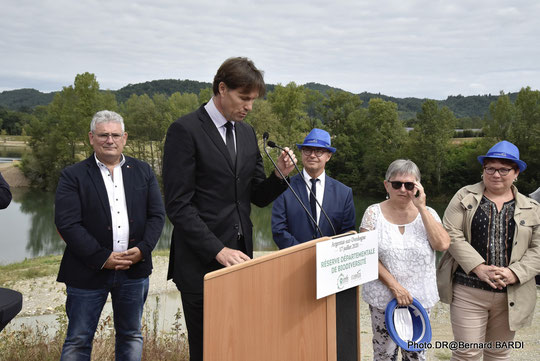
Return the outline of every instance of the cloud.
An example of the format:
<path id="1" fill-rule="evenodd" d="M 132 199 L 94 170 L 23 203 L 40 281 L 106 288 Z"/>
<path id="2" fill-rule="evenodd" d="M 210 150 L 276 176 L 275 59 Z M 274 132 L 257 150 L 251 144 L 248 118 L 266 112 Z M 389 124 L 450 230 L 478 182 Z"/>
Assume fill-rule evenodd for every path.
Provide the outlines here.
<path id="1" fill-rule="evenodd" d="M 76 74 L 87 71 L 96 74 L 102 88 L 118 89 L 126 84 L 165 78 L 210 81 L 223 60 L 231 56 L 248 56 L 264 71 L 267 82 L 284 84 L 293 81 L 299 84 L 311 81 L 324 83 L 354 92 L 379 92 L 390 95 L 441 98 L 454 94 L 474 94 L 478 91 L 497 93 L 501 90 L 514 91 L 525 85 L 540 89 L 539 64 L 540 49 L 535 45 L 540 34 L 537 20 L 540 14 L 540 5 L 534 0 L 516 2 L 511 6 L 502 0 L 472 2 L 464 0 L 450 2 L 430 1 L 333 1 L 235 1 L 155 0 L 151 2 L 138 0 L 80 1 L 57 0 L 44 2 L 4 0 L 0 44 L 4 54 L 0 59 L 0 89 L 31 87 L 46 91 L 57 90 L 72 83 Z"/>

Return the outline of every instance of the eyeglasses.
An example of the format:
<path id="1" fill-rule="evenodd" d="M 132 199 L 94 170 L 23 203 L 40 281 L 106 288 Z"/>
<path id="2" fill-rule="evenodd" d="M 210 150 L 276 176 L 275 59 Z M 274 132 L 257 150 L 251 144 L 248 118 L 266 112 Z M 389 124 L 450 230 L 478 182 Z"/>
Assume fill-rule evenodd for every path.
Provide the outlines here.
<path id="1" fill-rule="evenodd" d="M 324 153 L 328 152 L 324 149 L 316 148 L 310 148 L 302 147 L 301 152 L 302 150 L 302 154 L 306 156 L 310 156 L 313 152 L 314 153 L 316 157 L 321 157 Z"/>
<path id="2" fill-rule="evenodd" d="M 410 191 L 414 189 L 415 185 L 413 182 L 408 182 L 394 181 L 390 181 L 391 184 L 394 189 L 400 189 L 404 184 L 405 188 L 405 189 Z"/>
<path id="3" fill-rule="evenodd" d="M 119 140 L 123 137 L 123 134 L 115 133 L 105 133 L 95 134 L 94 132 L 94 134 L 99 141 L 103 142 L 107 141 L 110 136 L 115 142 Z"/>
<path id="4" fill-rule="evenodd" d="M 494 172 L 499 172 L 500 177 L 501 176 L 505 176 L 508 175 L 511 170 L 515 170 L 512 168 L 500 168 L 488 167 L 484 167 L 485 172 L 489 175 L 493 175 L 496 173 Z"/>

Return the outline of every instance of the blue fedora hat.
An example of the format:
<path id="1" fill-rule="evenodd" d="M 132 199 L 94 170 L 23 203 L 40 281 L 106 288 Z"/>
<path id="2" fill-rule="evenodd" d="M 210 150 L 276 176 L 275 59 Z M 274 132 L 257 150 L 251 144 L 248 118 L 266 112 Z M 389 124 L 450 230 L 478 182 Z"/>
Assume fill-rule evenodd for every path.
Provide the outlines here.
<path id="1" fill-rule="evenodd" d="M 297 147 L 301 150 L 303 146 L 310 147 L 317 147 L 324 148 L 335 154 L 336 148 L 331 147 L 331 140 L 330 135 L 327 131 L 317 128 L 313 128 L 304 140 L 303 144 L 297 144 Z"/>
<path id="2" fill-rule="evenodd" d="M 408 351 L 422 351 L 423 348 L 414 347 L 414 345 L 409 346 L 409 341 L 419 344 L 430 343 L 432 336 L 431 325 L 426 311 L 417 299 L 413 298 L 413 303 L 406 307 L 398 306 L 396 299 L 394 297 L 388 304 L 385 311 L 385 321 L 388 332 L 393 341 L 401 348 Z M 397 309 L 402 310 L 407 310 L 410 316 L 410 320 L 409 324 L 403 324 L 403 318 L 396 317 L 400 315 Z M 408 328 L 410 332 L 412 326 L 412 333 L 400 331 Z"/>
<path id="3" fill-rule="evenodd" d="M 511 160 L 517 164 L 522 173 L 527 167 L 526 163 L 519 159 L 519 151 L 517 147 L 513 144 L 505 140 L 504 140 L 491 147 L 485 156 L 478 156 L 477 159 L 483 166 L 485 158 L 494 158 Z"/>

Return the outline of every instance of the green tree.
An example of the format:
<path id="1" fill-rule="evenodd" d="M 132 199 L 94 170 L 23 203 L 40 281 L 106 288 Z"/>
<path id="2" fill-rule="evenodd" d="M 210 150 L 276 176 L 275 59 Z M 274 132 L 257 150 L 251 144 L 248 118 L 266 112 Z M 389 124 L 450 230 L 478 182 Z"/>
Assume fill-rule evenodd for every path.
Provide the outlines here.
<path id="1" fill-rule="evenodd" d="M 213 95 L 213 91 L 211 87 L 207 87 L 209 88 L 202 89 L 199 93 L 198 97 L 199 103 L 199 105 L 201 105 L 208 102 L 212 97 Z"/>
<path id="2" fill-rule="evenodd" d="M 364 182 L 363 189 L 369 193 L 384 193 L 384 189 L 382 185 L 387 168 L 390 163 L 396 159 L 402 158 L 403 146 L 407 136 L 403 123 L 399 120 L 397 108 L 397 104 L 389 101 L 385 101 L 381 99 L 373 98 L 369 101 L 367 117 L 361 132 L 366 151 L 363 156 Z"/>
<path id="3" fill-rule="evenodd" d="M 348 92 L 342 91 L 329 90 L 326 97 L 320 104 L 318 111 L 321 115 L 325 126 L 332 135 L 336 136 L 345 133 L 347 126 L 346 122 L 350 114 L 361 108 L 362 102 L 359 96 Z"/>
<path id="4" fill-rule="evenodd" d="M 305 102 L 306 98 L 304 87 L 297 86 L 293 81 L 285 86 L 280 84 L 276 85 L 273 91 L 268 94 L 268 103 L 270 104 L 272 112 L 276 119 L 277 123 L 274 141 L 279 144 L 285 147 L 294 148 L 295 143 L 304 137 L 309 128 Z"/>
<path id="5" fill-rule="evenodd" d="M 435 191 L 438 195 L 441 190 L 441 178 L 445 170 L 449 145 L 452 137 L 455 125 L 455 117 L 448 107 L 439 108 L 437 102 L 433 100 L 428 100 L 422 104 L 422 110 L 417 115 L 418 121 L 410 134 L 410 139 L 408 152 L 409 156 L 419 167 L 422 175 L 422 182 L 428 191 Z"/>
<path id="6" fill-rule="evenodd" d="M 516 110 L 509 97 L 509 96 L 502 92 L 496 102 L 491 103 L 489 107 L 489 112 L 485 120 L 485 124 L 483 129 L 486 136 L 495 139 L 508 139 L 510 132 L 510 130 L 516 118 Z"/>
<path id="7" fill-rule="evenodd" d="M 25 174 L 35 186 L 48 189 L 55 189 L 60 172 L 64 167 L 75 163 L 85 157 L 89 156 L 92 151 L 89 145 L 88 135 L 91 118 L 97 111 L 105 109 L 115 110 L 117 106 L 113 93 L 108 92 L 102 93 L 99 89 L 99 84 L 93 74 L 84 73 L 76 75 L 74 84 L 63 88 L 61 92 L 57 93 L 49 105 L 35 108 L 34 114 L 25 130 L 31 137 L 29 144 L 32 149 L 31 153 L 23 157 L 22 169 Z"/>
<path id="8" fill-rule="evenodd" d="M 531 89 L 529 86 L 521 89 L 517 96 L 515 103 L 516 113 L 515 119 L 510 130 L 508 140 L 515 144 L 520 149 L 520 158 L 524 160 L 528 166 L 524 173 L 519 175 L 517 184 L 520 190 L 527 194 L 533 192 L 539 186 L 538 181 L 540 177 L 540 91 Z"/>

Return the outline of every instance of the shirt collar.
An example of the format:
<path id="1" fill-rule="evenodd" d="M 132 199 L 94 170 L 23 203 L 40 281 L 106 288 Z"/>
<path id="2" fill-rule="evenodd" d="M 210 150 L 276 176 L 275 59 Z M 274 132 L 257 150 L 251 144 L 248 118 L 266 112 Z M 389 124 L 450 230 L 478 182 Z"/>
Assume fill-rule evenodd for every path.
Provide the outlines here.
<path id="1" fill-rule="evenodd" d="M 325 180 L 325 170 L 323 170 L 323 172 L 316 178 L 318 179 L 320 184 L 324 186 Z M 303 169 L 302 173 L 303 173 L 304 178 L 310 185 L 311 176 L 307 173 L 305 169 Z"/>
<path id="2" fill-rule="evenodd" d="M 214 98 L 212 97 L 204 107 L 207 112 L 215 125 L 218 129 L 224 126 L 227 122 L 227 120 L 220 111 L 216 107 L 214 102 Z M 233 125 L 234 127 L 234 122 L 231 122 Z"/>
<path id="3" fill-rule="evenodd" d="M 94 156 L 96 163 L 98 166 L 99 167 L 103 167 L 107 168 L 107 166 L 98 159 L 96 154 L 94 151 Z M 121 167 L 125 162 L 125 157 L 122 153 L 121 155 L 121 160 L 118 165 L 115 166 L 115 168 L 117 167 Z"/>

